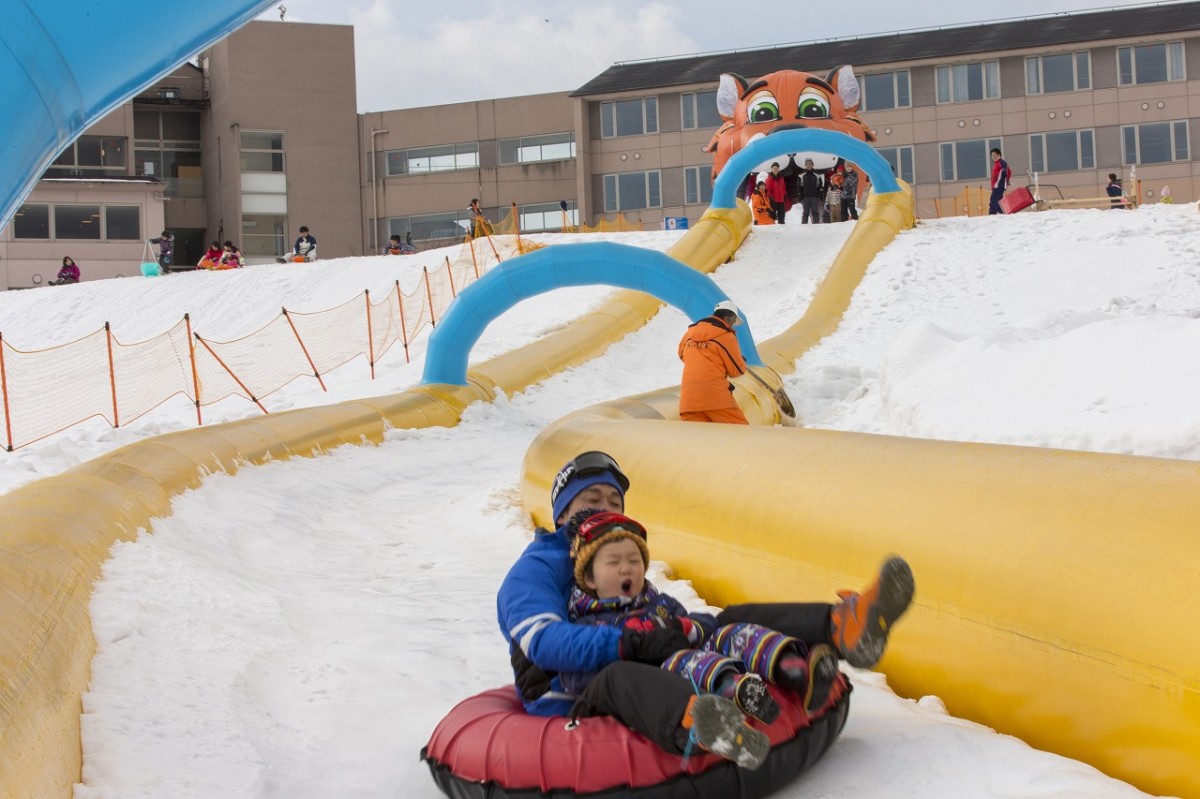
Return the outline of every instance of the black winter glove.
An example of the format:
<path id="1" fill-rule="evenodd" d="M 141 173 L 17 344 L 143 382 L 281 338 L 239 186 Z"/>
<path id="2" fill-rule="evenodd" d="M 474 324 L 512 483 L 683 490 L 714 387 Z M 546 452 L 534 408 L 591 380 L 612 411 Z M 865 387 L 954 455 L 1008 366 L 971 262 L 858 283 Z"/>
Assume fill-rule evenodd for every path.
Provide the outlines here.
<path id="1" fill-rule="evenodd" d="M 513 668 L 515 684 L 523 700 L 528 701 L 535 701 L 549 691 L 551 687 L 552 674 L 548 674 L 526 657 L 520 647 L 513 644 L 510 659 Z"/>
<path id="2" fill-rule="evenodd" d="M 688 649 L 693 647 L 688 638 L 675 624 L 665 628 L 649 630 L 639 630 L 631 628 L 624 628 L 620 648 L 621 659 L 657 665 L 679 650 Z"/>

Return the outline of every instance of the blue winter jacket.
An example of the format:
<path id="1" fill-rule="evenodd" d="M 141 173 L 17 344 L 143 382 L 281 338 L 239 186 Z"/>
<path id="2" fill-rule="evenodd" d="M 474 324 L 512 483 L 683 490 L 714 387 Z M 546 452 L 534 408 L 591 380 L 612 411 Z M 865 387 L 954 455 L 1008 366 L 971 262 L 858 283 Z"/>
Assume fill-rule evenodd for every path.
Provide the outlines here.
<path id="1" fill-rule="evenodd" d="M 618 627 L 572 624 L 568 617 L 568 601 L 573 584 L 573 563 L 564 529 L 552 532 L 538 528 L 535 537 L 508 572 L 497 594 L 497 613 L 500 630 L 511 646 L 519 646 L 527 658 L 552 677 L 550 691 L 534 700 L 523 700 L 528 713 L 541 716 L 566 715 L 576 698 L 563 688 L 558 672 L 594 672 L 619 659 L 621 631 Z"/>

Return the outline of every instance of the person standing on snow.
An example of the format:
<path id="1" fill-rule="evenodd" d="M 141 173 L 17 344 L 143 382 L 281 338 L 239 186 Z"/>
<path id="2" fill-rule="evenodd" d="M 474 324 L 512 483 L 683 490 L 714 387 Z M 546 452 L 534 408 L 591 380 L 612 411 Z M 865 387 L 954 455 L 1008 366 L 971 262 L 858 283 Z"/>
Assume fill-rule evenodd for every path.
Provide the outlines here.
<path id="1" fill-rule="evenodd" d="M 681 420 L 738 424 L 750 423 L 733 398 L 733 386 L 728 382 L 728 378 L 745 374 L 747 367 L 733 329 L 742 322 L 736 305 L 728 300 L 717 304 L 712 315 L 690 325 L 678 347 L 678 354 L 683 363 L 683 373 L 680 391 L 679 411 Z"/>
<path id="2" fill-rule="evenodd" d="M 991 193 L 989 205 L 989 215 L 1004 213 L 1000 204 L 1011 180 L 1011 170 L 1006 162 L 1001 156 L 1001 150 L 993 147 L 990 152 L 993 163 L 991 174 Z"/>
<path id="3" fill-rule="evenodd" d="M 775 212 L 774 218 L 777 224 L 785 224 L 787 205 L 788 191 L 785 178 L 780 173 L 780 166 L 778 162 L 772 162 L 770 171 L 765 180 L 766 194 L 770 199 L 772 207 Z"/>
<path id="4" fill-rule="evenodd" d="M 174 237 L 169 231 L 164 230 L 158 238 L 148 240 L 148 243 L 158 248 L 157 260 L 163 274 L 167 274 L 171 272 L 173 256 L 173 251 Z"/>

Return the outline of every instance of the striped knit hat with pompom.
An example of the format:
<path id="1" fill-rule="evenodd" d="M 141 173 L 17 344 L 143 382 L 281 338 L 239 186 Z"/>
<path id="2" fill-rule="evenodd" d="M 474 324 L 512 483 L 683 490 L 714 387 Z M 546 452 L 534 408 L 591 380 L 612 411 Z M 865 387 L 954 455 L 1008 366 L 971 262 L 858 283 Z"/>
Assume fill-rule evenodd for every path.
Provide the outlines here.
<path id="1" fill-rule="evenodd" d="M 644 566 L 648 568 L 649 556 L 646 530 L 640 523 L 627 516 L 615 512 L 587 509 L 573 515 L 568 523 L 568 531 L 571 547 L 571 556 L 575 563 L 574 574 L 577 586 L 591 593 L 586 584 L 587 567 L 603 545 L 624 538 L 632 539 L 640 549 Z"/>

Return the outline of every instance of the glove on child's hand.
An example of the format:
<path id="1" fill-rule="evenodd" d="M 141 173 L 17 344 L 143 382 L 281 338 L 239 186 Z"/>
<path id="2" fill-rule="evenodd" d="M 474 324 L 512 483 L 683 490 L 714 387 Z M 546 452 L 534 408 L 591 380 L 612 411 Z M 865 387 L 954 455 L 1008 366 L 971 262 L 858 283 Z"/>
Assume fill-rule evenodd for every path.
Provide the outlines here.
<path id="1" fill-rule="evenodd" d="M 685 634 L 675 627 L 669 627 L 644 631 L 626 627 L 623 631 L 620 647 L 620 657 L 624 660 L 629 660 L 657 665 L 677 651 L 691 648 L 691 644 Z"/>

